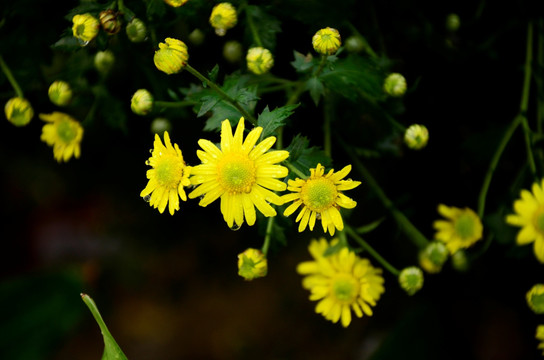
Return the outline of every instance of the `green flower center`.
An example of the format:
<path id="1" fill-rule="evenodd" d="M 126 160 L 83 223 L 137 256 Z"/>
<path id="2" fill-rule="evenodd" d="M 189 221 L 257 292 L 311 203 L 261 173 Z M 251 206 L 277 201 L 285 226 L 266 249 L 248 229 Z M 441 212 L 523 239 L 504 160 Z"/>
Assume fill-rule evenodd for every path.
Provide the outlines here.
<path id="1" fill-rule="evenodd" d="M 171 188 L 169 189 L 177 188 L 181 180 L 183 173 L 183 165 L 181 160 L 179 157 L 172 155 L 163 155 L 159 160 L 155 168 L 156 177 L 157 181 L 161 187 Z"/>
<path id="2" fill-rule="evenodd" d="M 359 293 L 360 284 L 352 275 L 348 274 L 337 274 L 334 278 L 332 282 L 331 287 L 332 295 L 341 303 L 346 304 L 350 304 L 354 302 Z"/>
<path id="3" fill-rule="evenodd" d="M 337 197 L 337 191 L 336 187 L 332 181 L 326 178 L 309 179 L 301 188 L 301 199 L 308 208 L 313 211 L 320 212 L 329 208 L 334 205 Z"/>
<path id="4" fill-rule="evenodd" d="M 470 214 L 464 213 L 456 220 L 454 226 L 456 234 L 461 238 L 466 239 L 474 236 L 475 227 L 475 223 L 473 218 Z"/>
<path id="5" fill-rule="evenodd" d="M 256 171 L 254 161 L 250 160 L 248 156 L 244 154 L 228 154 L 218 166 L 218 182 L 225 190 L 232 194 L 235 193 L 240 193 L 244 192 L 249 193 L 256 179 Z"/>
<path id="6" fill-rule="evenodd" d="M 534 224 L 537 231 L 544 235 L 544 206 L 541 206 L 536 212 L 534 216 Z"/>
<path id="7" fill-rule="evenodd" d="M 62 120 L 58 123 L 57 128 L 57 134 L 61 141 L 67 144 L 69 144 L 74 140 L 77 135 L 77 129 L 73 126 L 69 120 Z"/>

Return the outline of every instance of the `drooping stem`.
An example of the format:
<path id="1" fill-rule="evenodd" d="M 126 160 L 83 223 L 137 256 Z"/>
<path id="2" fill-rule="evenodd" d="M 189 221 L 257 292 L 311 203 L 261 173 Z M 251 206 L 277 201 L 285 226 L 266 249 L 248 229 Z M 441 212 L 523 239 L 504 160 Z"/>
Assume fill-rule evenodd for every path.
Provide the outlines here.
<path id="1" fill-rule="evenodd" d="M 303 173 L 295 166 L 290 162 L 288 161 L 284 161 L 284 164 L 293 172 L 299 177 L 302 179 L 304 179 L 308 178 L 308 175 L 306 175 Z"/>
<path id="2" fill-rule="evenodd" d="M 3 72 L 13 88 L 17 96 L 18 97 L 23 98 L 23 92 L 13 75 L 7 64 L 5 62 L 2 56 L 0 54 L 0 66 Z"/>

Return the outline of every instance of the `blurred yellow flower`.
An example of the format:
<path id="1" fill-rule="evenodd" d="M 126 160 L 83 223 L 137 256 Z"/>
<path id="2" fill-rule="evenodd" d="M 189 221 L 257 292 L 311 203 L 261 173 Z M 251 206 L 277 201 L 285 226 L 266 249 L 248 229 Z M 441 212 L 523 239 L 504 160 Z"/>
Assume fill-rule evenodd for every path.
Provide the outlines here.
<path id="1" fill-rule="evenodd" d="M 371 265 L 369 260 L 360 258 L 352 251 L 345 247 L 339 251 L 328 256 L 324 255 L 326 250 L 331 246 L 335 244 L 337 240 L 332 240 L 330 246 L 325 239 L 316 240 L 312 240 L 308 249 L 314 260 L 300 263 L 297 267 L 297 272 L 305 276 L 302 283 L 303 287 L 311 292 L 309 299 L 318 302 L 315 309 L 316 313 L 321 314 L 328 320 L 336 323 L 340 320 L 343 327 L 347 327 L 351 322 L 352 317 L 351 310 L 360 318 L 364 315 L 372 316 L 373 312 L 371 306 L 375 306 L 384 291 L 382 270 Z"/>
<path id="2" fill-rule="evenodd" d="M 170 6 L 175 7 L 179 7 L 187 3 L 189 1 L 187 0 L 164 0 L 164 2 Z"/>
<path id="3" fill-rule="evenodd" d="M 219 3 L 213 7 L 209 20 L 210 24 L 215 30 L 216 34 L 220 36 L 224 36 L 227 30 L 235 26 L 237 22 L 237 15 L 235 7 L 231 4 L 227 2 Z"/>
<path id="4" fill-rule="evenodd" d="M 312 39 L 312 44 L 315 51 L 321 54 L 326 55 L 330 55 L 334 54 L 338 50 L 341 45 L 341 37 L 339 31 L 331 27 L 327 27 L 316 32 Z"/>
<path id="5" fill-rule="evenodd" d="M 448 220 L 438 220 L 434 221 L 433 226 L 437 231 L 435 235 L 436 239 L 444 242 L 450 253 L 453 254 L 460 249 L 464 249 L 469 247 L 482 238 L 483 228 L 481 221 L 477 214 L 472 210 L 468 208 L 463 209 L 454 207 L 449 207 L 443 204 L 439 204 L 438 208 L 438 212 Z"/>
<path id="6" fill-rule="evenodd" d="M 268 266 L 267 265 L 267 259 L 265 255 L 258 249 L 248 248 L 242 253 L 238 255 L 238 274 L 246 280 L 254 280 L 252 279 L 263 277 L 267 275 Z"/>
<path id="7" fill-rule="evenodd" d="M 543 350 L 543 356 L 544 354 L 544 325 L 538 325 L 535 336 L 537 340 L 541 341 L 540 342 L 537 348 Z"/>
<path id="8" fill-rule="evenodd" d="M 60 81 L 54 81 L 50 86 L 48 90 L 48 94 L 50 101 L 54 104 L 58 106 L 65 106 L 71 102 L 72 96 L 72 90 L 70 86 L 67 82 L 58 80 Z"/>
<path id="9" fill-rule="evenodd" d="M 266 73 L 272 68 L 274 64 L 274 60 L 271 52 L 267 49 L 260 47 L 254 47 L 249 49 L 246 56 L 247 64 L 248 69 L 252 72 L 258 75 Z"/>
<path id="10" fill-rule="evenodd" d="M 6 117 L 12 124 L 19 127 L 27 125 L 33 117 L 34 113 L 33 109 L 29 101 L 24 98 L 18 97 L 13 97 L 7 101 L 4 108 Z"/>
<path id="11" fill-rule="evenodd" d="M 174 74 L 180 72 L 187 64 L 189 56 L 187 47 L 185 43 L 179 40 L 172 38 L 166 38 L 164 43 L 159 43 L 159 49 L 155 51 L 154 60 L 155 65 L 159 70 L 164 72 L 167 74 Z"/>
<path id="12" fill-rule="evenodd" d="M 256 218 L 255 207 L 267 217 L 277 216 L 276 210 L 269 204 L 282 205 L 281 198 L 272 191 L 282 191 L 286 189 L 286 183 L 277 179 L 286 177 L 289 171 L 286 167 L 276 164 L 288 158 L 289 152 L 282 150 L 267 151 L 272 147 L 276 140 L 273 135 L 256 144 L 264 128 L 256 127 L 250 131 L 244 141 L 244 120 L 242 116 L 233 135 L 229 119 L 222 122 L 220 149 L 209 140 L 201 139 L 197 142 L 204 151 L 198 150 L 197 155 L 203 163 L 194 167 L 192 171 L 191 184 L 200 185 L 189 194 L 189 198 L 202 197 L 198 205 L 205 207 L 220 197 L 221 201 L 220 209 L 224 219 L 230 228 L 239 228 L 244 223 L 244 217 L 249 226 L 254 225 Z"/>
<path id="13" fill-rule="evenodd" d="M 531 310 L 537 314 L 544 314 L 544 284 L 536 284 L 527 292 L 526 297 L 527 303 Z"/>
<path id="14" fill-rule="evenodd" d="M 88 13 L 75 15 L 72 19 L 73 25 L 72 27 L 73 35 L 82 42 L 82 45 L 85 45 L 96 37 L 99 31 L 100 25 L 100 21 Z"/>
<path id="15" fill-rule="evenodd" d="M 183 158 L 182 153 L 177 144 L 172 145 L 168 132 L 164 131 L 164 146 L 158 134 L 155 134 L 154 147 L 150 158 L 145 163 L 153 168 L 147 171 L 146 176 L 149 181 L 145 188 L 141 191 L 140 196 L 149 201 L 150 205 L 158 209 L 162 214 L 168 204 L 170 214 L 173 215 L 175 211 L 180 209 L 179 202 L 179 198 L 186 202 L 187 198 L 184 187 L 190 186 L 189 176 L 191 172 L 191 167 L 187 166 Z"/>
<path id="16" fill-rule="evenodd" d="M 73 156 L 78 159 L 80 155 L 80 144 L 82 140 L 84 130 L 80 123 L 67 114 L 60 112 L 54 112 L 50 114 L 39 114 L 39 118 L 48 123 L 43 126 L 42 131 L 41 140 L 47 143 L 47 145 L 52 146 L 55 159 L 59 162 L 63 161 L 67 161 Z"/>
<path id="17" fill-rule="evenodd" d="M 420 266 L 428 273 L 437 273 L 441 271 L 444 264 L 448 259 L 449 255 L 448 249 L 444 243 L 439 241 L 432 241 L 423 249 L 419 253 L 418 258 Z"/>

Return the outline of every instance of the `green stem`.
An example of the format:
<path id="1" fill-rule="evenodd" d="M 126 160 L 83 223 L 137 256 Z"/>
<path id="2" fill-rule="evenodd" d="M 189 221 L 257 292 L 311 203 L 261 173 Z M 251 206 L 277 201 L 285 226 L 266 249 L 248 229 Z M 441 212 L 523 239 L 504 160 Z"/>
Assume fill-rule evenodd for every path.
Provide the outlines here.
<path id="1" fill-rule="evenodd" d="M 295 166 L 290 162 L 288 161 L 284 161 L 284 163 L 290 170 L 296 174 L 299 178 L 304 179 L 308 178 L 308 175 L 307 175 L 303 173 Z"/>
<path id="2" fill-rule="evenodd" d="M 321 60 L 317 70 L 313 75 L 313 77 L 318 77 L 321 73 L 323 69 L 326 62 L 327 56 L 328 55 L 321 55 Z"/>
<path id="3" fill-rule="evenodd" d="M 297 83 L 295 88 L 289 97 L 287 101 L 285 106 L 292 105 L 298 102 L 299 99 L 301 95 L 305 90 L 305 82 L 302 82 L 302 81 Z M 284 126 L 277 128 L 277 137 L 276 148 L 281 150 L 284 146 L 283 141 L 283 134 Z"/>
<path id="4" fill-rule="evenodd" d="M 331 123 L 333 115 L 334 108 L 332 103 L 332 99 L 330 98 L 330 94 L 326 94 L 324 98 L 324 107 L 323 105 L 324 117 L 323 129 L 324 135 L 324 151 L 327 156 L 332 158 L 331 133 Z"/>
<path id="5" fill-rule="evenodd" d="M 245 9 L 247 22 L 251 31 L 253 39 L 258 47 L 263 47 L 263 45 L 259 35 L 256 28 L 252 17 L 249 12 L 249 6 L 246 6 Z"/>
<path id="6" fill-rule="evenodd" d="M 91 312 L 96 321 L 100 328 L 103 335 L 106 336 L 112 337 L 97 307 L 95 302 L 94 301 L 89 295 L 81 293 L 80 295 L 83 301 L 87 306 Z"/>
<path id="7" fill-rule="evenodd" d="M 3 72 L 13 88 L 17 96 L 17 97 L 24 98 L 23 92 L 13 75 L 11 71 L 5 62 L 2 56 L 0 54 L 0 66 Z"/>
<path id="8" fill-rule="evenodd" d="M 163 101 L 154 101 L 154 107 L 169 108 L 177 108 L 191 106 L 192 106 L 198 103 L 191 101 L 179 101 L 175 102 Z"/>
<path id="9" fill-rule="evenodd" d="M 217 85 L 188 64 L 187 64 L 185 68 L 188 71 L 193 75 L 206 84 L 220 95 L 225 100 L 231 103 L 242 115 L 246 119 L 251 122 L 255 126 L 257 126 L 257 120 L 242 107 L 237 101 L 232 98 L 226 93 Z"/>
<path id="10" fill-rule="evenodd" d="M 269 249 L 270 244 L 271 240 L 272 230 L 274 222 L 275 217 L 269 217 L 267 223 L 264 242 L 261 250 L 264 255 L 266 256 Z"/>
<path id="11" fill-rule="evenodd" d="M 364 250 L 365 250 L 385 268 L 392 274 L 396 277 L 398 277 L 400 273 L 397 269 L 386 260 L 359 235 L 349 226 L 345 225 L 345 230 L 349 236 L 350 236 L 359 243 Z"/>
<path id="12" fill-rule="evenodd" d="M 532 22 L 529 22 L 527 32 L 526 59 L 524 69 L 525 74 L 524 83 L 520 105 L 520 112 L 523 116 L 522 123 L 527 151 L 528 161 L 531 172 L 536 177 L 536 166 L 532 150 L 531 131 L 527 122 L 526 114 L 528 107 L 530 88 L 530 82 L 532 74 L 533 43 L 533 26 Z"/>

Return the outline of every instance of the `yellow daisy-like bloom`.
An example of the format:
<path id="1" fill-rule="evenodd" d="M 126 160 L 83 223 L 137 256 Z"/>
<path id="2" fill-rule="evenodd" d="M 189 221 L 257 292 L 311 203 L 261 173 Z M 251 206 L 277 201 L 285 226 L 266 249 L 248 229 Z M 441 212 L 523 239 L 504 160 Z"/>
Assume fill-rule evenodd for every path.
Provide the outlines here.
<path id="1" fill-rule="evenodd" d="M 190 186 L 189 176 L 191 173 L 191 167 L 187 166 L 183 158 L 182 153 L 177 144 L 172 145 L 168 132 L 164 131 L 164 146 L 158 134 L 155 134 L 154 147 L 151 157 L 145 163 L 153 168 L 146 172 L 146 175 L 149 180 L 147 186 L 141 191 L 140 196 L 149 201 L 150 205 L 158 209 L 162 214 L 168 204 L 170 214 L 173 215 L 175 211 L 180 209 L 179 202 L 179 198 L 186 202 L 187 198 L 184 187 Z"/>
<path id="2" fill-rule="evenodd" d="M 71 101 L 72 97 L 72 90 L 70 86 L 67 82 L 58 80 L 60 81 L 54 81 L 50 86 L 48 90 L 48 94 L 50 101 L 54 104 L 58 106 L 66 106 Z"/>
<path id="3" fill-rule="evenodd" d="M 263 130 L 260 126 L 250 131 L 243 142 L 244 120 L 242 116 L 233 135 L 229 120 L 224 120 L 222 124 L 220 149 L 208 140 L 201 139 L 197 142 L 204 151 L 198 150 L 197 155 L 203 163 L 194 167 L 192 171 L 191 184 L 200 185 L 189 194 L 189 198 L 194 198 L 204 195 L 198 205 L 205 207 L 217 199 L 221 199 L 221 209 L 224 219 L 230 228 L 239 227 L 244 223 L 244 217 L 249 226 L 254 225 L 256 218 L 255 207 L 267 217 L 277 216 L 276 210 L 269 204 L 282 205 L 282 199 L 272 191 L 282 191 L 286 190 L 286 184 L 276 178 L 283 178 L 288 175 L 288 168 L 276 164 L 288 158 L 288 151 L 268 151 L 276 141 L 275 137 L 271 136 L 256 144 Z"/>
<path id="4" fill-rule="evenodd" d="M 55 159 L 59 162 L 63 161 L 67 161 L 73 156 L 78 159 L 80 155 L 80 145 L 83 135 L 83 128 L 79 122 L 67 114 L 60 112 L 54 112 L 50 114 L 39 114 L 39 118 L 48 123 L 43 126 L 42 131 L 41 140 L 45 142 L 50 146 L 53 146 L 53 151 Z"/>
<path id="5" fill-rule="evenodd" d="M 267 263 L 267 259 L 265 255 L 258 249 L 248 248 L 242 253 L 238 255 L 238 274 L 246 280 L 251 280 L 262 277 L 266 276 L 268 268 Z"/>
<path id="6" fill-rule="evenodd" d="M 94 17 L 91 14 L 88 13 L 84 14 L 80 14 L 76 15 L 72 18 L 73 26 L 72 25 L 73 36 L 80 40 L 84 44 L 86 44 L 95 38 L 99 32 L 100 24 L 99 20 Z"/>
<path id="7" fill-rule="evenodd" d="M 316 32 L 312 39 L 312 44 L 315 51 L 321 54 L 325 55 L 329 55 L 334 54 L 338 50 L 341 45 L 341 37 L 339 31 L 331 27 L 327 27 Z"/>
<path id="8" fill-rule="evenodd" d="M 457 250 L 467 248 L 471 246 L 477 241 L 482 238 L 483 228 L 481 221 L 477 214 L 472 210 L 468 208 L 461 209 L 454 207 L 449 207 L 441 203 L 438 207 L 438 212 L 449 220 L 438 220 L 434 221 L 433 226 L 436 230 L 435 238 L 445 243 L 450 253 L 454 254 Z"/>
<path id="9" fill-rule="evenodd" d="M 262 47 L 254 47 L 249 49 L 246 58 L 247 62 L 247 66 L 250 71 L 258 75 L 266 73 L 272 68 L 274 64 L 274 60 L 272 55 L 270 51 Z"/>
<path id="10" fill-rule="evenodd" d="M 310 170 L 311 176 L 306 179 L 289 180 L 287 189 L 293 193 L 284 195 L 283 194 L 282 199 L 284 203 L 294 201 L 290 206 L 285 209 L 284 216 L 289 216 L 302 205 L 302 209 L 297 216 L 296 221 L 300 221 L 298 231 L 303 232 L 308 225 L 312 231 L 317 220 L 321 219 L 323 231 L 334 235 L 336 229 L 343 230 L 343 221 L 339 209 L 341 207 L 350 209 L 355 207 L 357 203 L 353 200 L 342 193 L 342 191 L 353 189 L 362 183 L 358 181 L 348 180 L 342 180 L 351 170 L 351 165 L 346 166 L 340 171 L 335 173 L 332 168 L 325 176 L 324 174 L 325 168 L 319 163 L 316 168 Z"/>
<path id="11" fill-rule="evenodd" d="M 13 97 L 7 101 L 4 108 L 6 117 L 12 124 L 19 127 L 27 125 L 30 121 L 34 115 L 33 109 L 29 101 L 24 98 L 18 97 Z"/>
<path id="12" fill-rule="evenodd" d="M 189 1 L 187 0 L 164 0 L 164 2 L 170 6 L 175 7 L 179 7 L 187 3 Z"/>
<path id="13" fill-rule="evenodd" d="M 237 22 L 237 15 L 235 7 L 231 4 L 227 2 L 219 3 L 213 7 L 209 20 L 212 27 L 214 27 L 216 34 L 220 36 L 224 36 L 227 30 L 235 26 Z"/>
<path id="14" fill-rule="evenodd" d="M 342 326 L 347 327 L 351 322 L 352 317 L 351 310 L 360 318 L 364 315 L 372 316 L 373 312 L 371 306 L 376 306 L 376 302 L 384 291 L 382 270 L 371 265 L 369 260 L 360 258 L 347 248 L 343 248 L 339 251 L 329 256 L 324 256 L 325 251 L 338 240 L 332 240 L 330 246 L 324 238 L 317 240 L 312 240 L 309 246 L 309 252 L 315 260 L 300 263 L 297 267 L 297 272 L 305 276 L 302 283 L 303 287 L 311 292 L 309 299 L 313 301 L 319 301 L 316 306 L 315 311 L 334 323 L 341 321 Z"/>
<path id="15" fill-rule="evenodd" d="M 180 72 L 187 64 L 189 56 L 187 47 L 185 43 L 179 40 L 172 38 L 166 38 L 164 43 L 159 43 L 159 48 L 154 55 L 154 62 L 156 67 L 167 74 L 174 74 Z"/>
<path id="16" fill-rule="evenodd" d="M 540 342 L 537 348 L 543 350 L 543 356 L 544 354 L 544 325 L 538 325 L 535 336 L 537 340 L 541 341 Z"/>
<path id="17" fill-rule="evenodd" d="M 539 262 L 544 263 L 544 178 L 540 183 L 536 182 L 532 185 L 532 192 L 525 189 L 521 190 L 521 198 L 514 201 L 514 208 L 515 214 L 507 215 L 506 220 L 508 224 L 521 227 L 516 239 L 518 245 L 524 245 L 533 243 L 535 255 Z"/>

